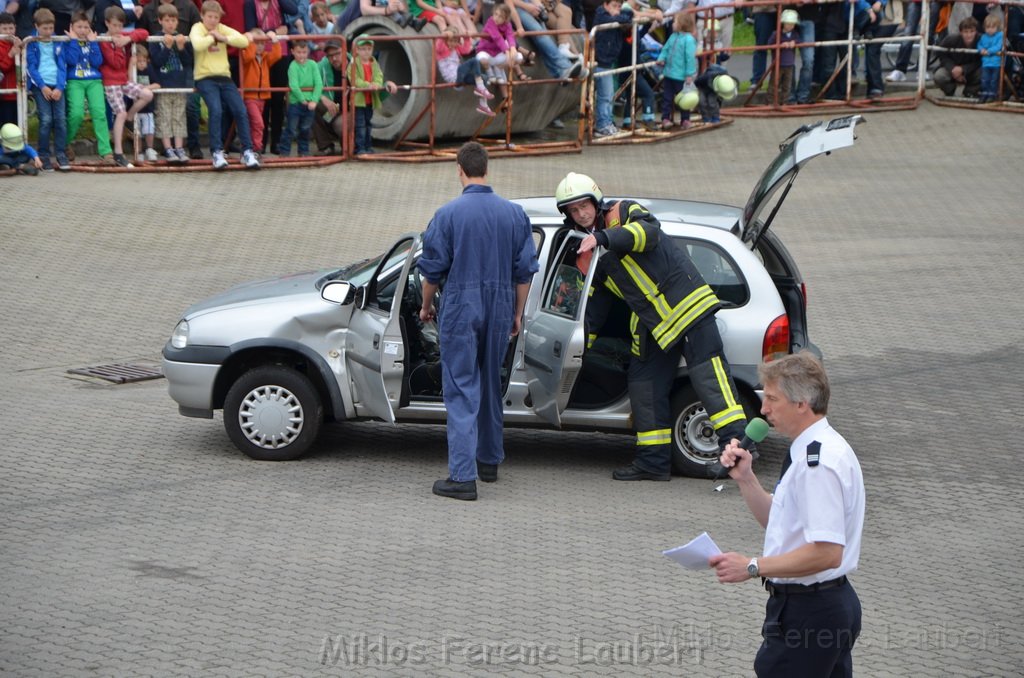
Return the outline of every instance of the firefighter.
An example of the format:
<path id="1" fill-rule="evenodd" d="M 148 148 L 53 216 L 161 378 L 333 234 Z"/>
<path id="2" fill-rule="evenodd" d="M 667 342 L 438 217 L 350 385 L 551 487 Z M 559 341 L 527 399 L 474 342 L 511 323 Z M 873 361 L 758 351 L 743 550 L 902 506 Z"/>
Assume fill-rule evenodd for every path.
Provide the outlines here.
<path id="1" fill-rule="evenodd" d="M 586 175 L 571 172 L 557 185 L 556 204 L 566 218 L 566 224 L 587 233 L 578 248 L 579 266 L 586 271 L 596 246 L 608 250 L 600 257 L 589 294 L 585 320 L 588 347 L 592 345 L 616 298 L 624 301 L 631 310 L 632 354 L 628 372 L 628 387 L 636 434 L 637 452 L 633 463 L 612 472 L 615 480 L 670 480 L 672 449 L 672 415 L 670 397 L 681 357 L 685 358 L 689 377 L 719 437 L 721 450 L 731 438 L 742 438 L 746 419 L 724 353 L 714 315 L 721 303 L 684 252 L 663 236 L 658 219 L 636 201 L 606 202 L 596 182 Z M 715 477 L 721 469 L 709 466 L 709 476 Z"/>

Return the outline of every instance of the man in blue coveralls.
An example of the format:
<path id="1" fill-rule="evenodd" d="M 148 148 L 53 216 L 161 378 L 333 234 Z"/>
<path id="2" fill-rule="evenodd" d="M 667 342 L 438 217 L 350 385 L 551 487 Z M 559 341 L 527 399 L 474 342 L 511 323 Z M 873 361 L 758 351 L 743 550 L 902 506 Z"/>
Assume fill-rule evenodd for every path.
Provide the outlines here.
<path id="1" fill-rule="evenodd" d="M 469 141 L 457 153 L 458 176 L 463 188 L 462 195 L 437 210 L 423 238 L 423 251 L 417 266 L 423 278 L 420 317 L 425 323 L 437 315 L 432 301 L 441 281 L 445 277 L 442 311 L 439 317 L 443 396 L 447 411 L 447 432 L 449 451 L 449 477 L 433 483 L 433 494 L 464 500 L 477 499 L 476 478 L 486 482 L 496 482 L 498 466 L 504 458 L 501 369 L 510 336 L 519 334 L 524 308 L 533 274 L 538 270 L 531 224 L 523 208 L 498 196 L 486 182 L 488 155 L 481 144 Z"/>

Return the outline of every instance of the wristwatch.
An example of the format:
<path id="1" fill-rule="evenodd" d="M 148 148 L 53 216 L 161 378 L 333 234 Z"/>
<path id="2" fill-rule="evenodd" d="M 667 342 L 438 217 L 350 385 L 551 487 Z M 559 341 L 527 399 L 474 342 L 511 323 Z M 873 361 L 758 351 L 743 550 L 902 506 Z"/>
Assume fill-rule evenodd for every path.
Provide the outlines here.
<path id="1" fill-rule="evenodd" d="M 758 561 L 756 557 L 751 559 L 747 567 L 747 571 L 749 576 L 753 578 L 759 576 L 759 570 Z"/>

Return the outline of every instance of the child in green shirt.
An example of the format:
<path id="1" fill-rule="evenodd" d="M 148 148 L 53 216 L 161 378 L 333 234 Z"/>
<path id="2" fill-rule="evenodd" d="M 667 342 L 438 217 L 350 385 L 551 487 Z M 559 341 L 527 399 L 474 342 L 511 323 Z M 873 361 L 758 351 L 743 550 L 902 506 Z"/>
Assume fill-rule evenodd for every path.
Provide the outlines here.
<path id="1" fill-rule="evenodd" d="M 310 155 L 309 146 L 314 113 L 323 89 L 323 80 L 318 64 L 309 59 L 309 44 L 303 40 L 292 44 L 292 53 L 293 59 L 288 69 L 289 99 L 287 114 L 287 127 L 283 129 L 277 151 L 279 156 L 290 156 L 293 136 L 297 141 L 299 157 Z"/>

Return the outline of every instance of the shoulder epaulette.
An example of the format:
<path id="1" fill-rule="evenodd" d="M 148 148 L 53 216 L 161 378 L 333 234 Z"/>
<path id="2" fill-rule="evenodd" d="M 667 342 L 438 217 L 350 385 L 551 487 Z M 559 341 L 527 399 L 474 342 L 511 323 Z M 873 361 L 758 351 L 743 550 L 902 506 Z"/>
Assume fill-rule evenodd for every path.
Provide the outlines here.
<path id="1" fill-rule="evenodd" d="M 820 451 L 821 443 L 817 441 L 812 441 L 807 447 L 806 462 L 809 467 L 814 467 L 820 464 Z"/>

